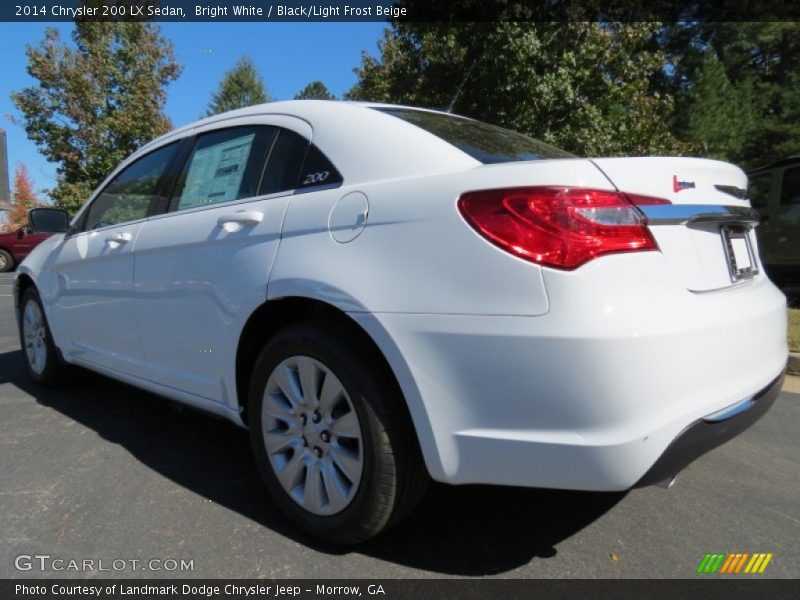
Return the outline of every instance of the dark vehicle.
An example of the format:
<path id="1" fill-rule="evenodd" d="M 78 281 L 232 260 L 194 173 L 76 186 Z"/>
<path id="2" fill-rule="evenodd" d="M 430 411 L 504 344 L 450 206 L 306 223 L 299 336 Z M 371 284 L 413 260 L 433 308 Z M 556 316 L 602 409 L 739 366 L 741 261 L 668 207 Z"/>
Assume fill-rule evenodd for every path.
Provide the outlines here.
<path id="1" fill-rule="evenodd" d="M 41 208 L 31 210 L 28 215 L 28 225 L 11 232 L 0 233 L 0 272 L 9 272 L 24 259 L 36 246 L 56 232 L 65 231 L 65 225 L 68 221 L 67 212 L 55 209 Z"/>
<path id="2" fill-rule="evenodd" d="M 771 279 L 783 288 L 793 288 L 800 287 L 800 155 L 786 158 L 766 166 L 755 169 L 748 172 L 751 204 L 760 214 L 761 220 L 757 231 L 762 261 Z"/>

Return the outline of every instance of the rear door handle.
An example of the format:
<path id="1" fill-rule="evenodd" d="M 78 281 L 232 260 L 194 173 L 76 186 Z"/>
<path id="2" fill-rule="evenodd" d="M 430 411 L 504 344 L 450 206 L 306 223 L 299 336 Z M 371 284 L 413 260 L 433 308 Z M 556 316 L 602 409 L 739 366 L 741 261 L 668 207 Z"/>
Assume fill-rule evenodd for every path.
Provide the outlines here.
<path id="1" fill-rule="evenodd" d="M 264 215 L 261 211 L 247 211 L 244 210 L 220 216 L 217 223 L 219 227 L 225 228 L 226 225 L 252 226 L 262 222 Z"/>
<path id="2" fill-rule="evenodd" d="M 120 233 L 115 235 L 106 237 L 105 240 L 106 244 L 112 246 L 125 244 L 132 240 L 132 235 L 129 233 Z"/>

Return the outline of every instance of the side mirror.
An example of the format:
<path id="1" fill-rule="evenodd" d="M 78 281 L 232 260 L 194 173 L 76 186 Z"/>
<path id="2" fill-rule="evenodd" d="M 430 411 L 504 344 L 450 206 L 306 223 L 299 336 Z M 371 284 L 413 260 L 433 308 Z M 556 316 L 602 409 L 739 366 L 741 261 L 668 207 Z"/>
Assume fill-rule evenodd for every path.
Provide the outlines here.
<path id="1" fill-rule="evenodd" d="M 50 208 L 36 208 L 28 212 L 28 222 L 32 231 L 38 233 L 62 233 L 67 231 L 70 219 L 68 214 L 65 210 Z"/>
<path id="2" fill-rule="evenodd" d="M 23 238 L 26 232 L 26 227 L 19 227 L 17 230 L 17 237 L 21 239 L 22 238 Z"/>

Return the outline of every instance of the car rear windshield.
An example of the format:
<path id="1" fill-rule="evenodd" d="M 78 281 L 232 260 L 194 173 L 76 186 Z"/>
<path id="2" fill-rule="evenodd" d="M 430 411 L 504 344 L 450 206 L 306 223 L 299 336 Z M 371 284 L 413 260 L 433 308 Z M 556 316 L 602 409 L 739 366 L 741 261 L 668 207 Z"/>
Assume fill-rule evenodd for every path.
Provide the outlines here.
<path id="1" fill-rule="evenodd" d="M 441 138 L 482 163 L 487 164 L 560 158 L 574 158 L 575 156 L 565 151 L 545 143 L 507 129 L 466 118 L 439 113 L 408 109 L 378 107 L 377 110 L 401 119 L 419 127 Z"/>

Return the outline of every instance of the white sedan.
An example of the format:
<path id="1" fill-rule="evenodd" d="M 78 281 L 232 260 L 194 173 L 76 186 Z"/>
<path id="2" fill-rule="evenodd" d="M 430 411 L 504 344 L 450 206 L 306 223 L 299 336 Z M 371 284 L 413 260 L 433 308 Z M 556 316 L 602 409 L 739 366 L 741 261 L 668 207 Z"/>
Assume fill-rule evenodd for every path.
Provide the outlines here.
<path id="1" fill-rule="evenodd" d="M 206 119 L 167 134 L 142 148 L 113 171 L 71 222 L 52 208 L 33 215 L 38 220 L 65 218 L 62 231 L 38 246 L 17 270 L 15 299 L 29 375 L 43 385 L 55 384 L 75 364 L 228 419 L 249 429 L 258 466 L 277 504 L 301 529 L 337 543 L 360 543 L 411 512 L 430 478 L 452 484 L 475 483 L 614 491 L 668 480 L 697 456 L 744 430 L 768 409 L 779 391 L 787 357 L 785 298 L 763 274 L 753 230 L 758 219 L 746 198 L 747 178 L 739 168 L 722 162 L 684 158 L 580 158 L 516 133 L 450 114 L 407 107 L 316 101 L 291 101 L 255 106 Z"/>

